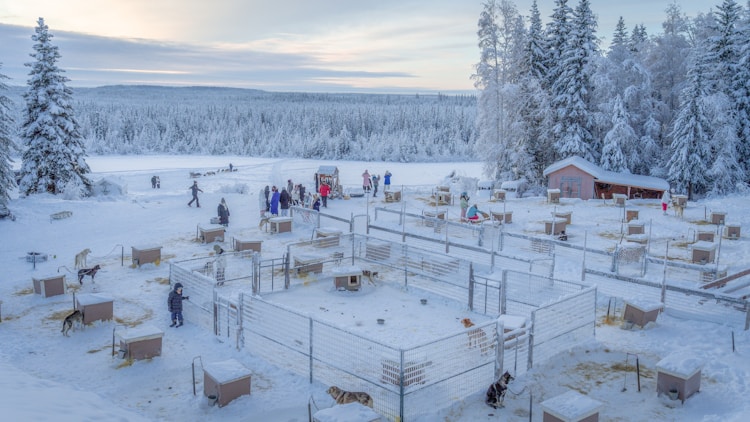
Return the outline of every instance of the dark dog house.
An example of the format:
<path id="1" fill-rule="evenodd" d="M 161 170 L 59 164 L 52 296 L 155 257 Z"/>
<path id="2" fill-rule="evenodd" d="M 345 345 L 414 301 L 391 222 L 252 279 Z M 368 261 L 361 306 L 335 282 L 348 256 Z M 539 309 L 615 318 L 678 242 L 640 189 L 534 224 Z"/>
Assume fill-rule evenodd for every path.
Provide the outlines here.
<path id="1" fill-rule="evenodd" d="M 134 360 L 147 359 L 161 355 L 162 345 L 162 340 L 164 332 L 153 326 L 141 326 L 139 327 L 131 328 L 117 333 L 120 340 L 120 349 L 123 358 Z"/>
<path id="2" fill-rule="evenodd" d="M 630 222 L 634 220 L 638 220 L 639 218 L 639 210 L 637 209 L 626 209 L 626 222 Z"/>
<path id="3" fill-rule="evenodd" d="M 262 241 L 258 240 L 243 240 L 232 238 L 232 246 L 233 250 L 238 252 L 243 251 L 252 251 L 256 252 L 261 253 L 262 245 Z"/>
<path id="4" fill-rule="evenodd" d="M 225 233 L 225 227 L 221 226 L 205 227 L 199 227 L 199 237 L 202 243 L 211 243 L 217 241 L 223 241 Z"/>
<path id="5" fill-rule="evenodd" d="M 699 241 L 692 245 L 692 263 L 705 264 L 713 262 L 715 261 L 716 244 L 714 243 Z"/>
<path id="6" fill-rule="evenodd" d="M 64 275 L 55 276 L 44 278 L 32 278 L 33 282 L 34 292 L 46 298 L 53 296 L 65 294 L 65 279 Z"/>
<path id="7" fill-rule="evenodd" d="M 700 390 L 701 372 L 703 365 L 703 361 L 696 357 L 688 354 L 680 353 L 672 353 L 657 363 L 657 395 L 664 394 L 672 396 L 670 398 L 682 400 L 683 404 L 685 400 Z"/>
<path id="8" fill-rule="evenodd" d="M 292 232 L 292 217 L 273 217 L 269 219 L 270 229 L 271 233 L 277 233 Z"/>
<path id="9" fill-rule="evenodd" d="M 83 324 L 89 324 L 99 320 L 106 321 L 113 319 L 113 299 L 104 295 L 98 294 L 81 294 L 76 297 L 76 309 L 80 310 L 83 315 Z"/>
<path id="10" fill-rule="evenodd" d="M 251 373 L 247 368 L 235 359 L 229 359 L 229 360 L 211 363 L 204 368 L 204 395 L 208 397 L 212 396 L 216 398 L 216 402 L 219 407 L 223 407 L 233 400 L 242 396 L 251 394 Z"/>
<path id="11" fill-rule="evenodd" d="M 543 413 L 542 418 L 542 422 L 599 422 L 599 413 L 602 407 L 602 403 L 587 396 L 572 390 L 570 390 L 562 394 L 547 400 L 541 403 Z"/>
<path id="12" fill-rule="evenodd" d="M 633 220 L 628 222 L 628 230 L 627 234 L 632 235 L 645 234 L 645 224 L 639 220 Z"/>
<path id="13" fill-rule="evenodd" d="M 643 327 L 649 322 L 655 322 L 659 314 L 663 308 L 662 304 L 658 302 L 639 300 L 626 300 L 623 316 L 624 321 Z"/>
<path id="14" fill-rule="evenodd" d="M 711 224 L 720 225 L 721 225 L 725 224 L 726 214 L 726 212 L 720 211 L 712 211 L 710 215 L 710 220 Z"/>
<path id="15" fill-rule="evenodd" d="M 139 267 L 144 264 L 153 263 L 159 265 L 161 258 L 161 246 L 154 247 L 149 247 L 141 248 L 131 247 L 132 251 L 132 264 Z"/>
<path id="16" fill-rule="evenodd" d="M 725 239 L 735 240 L 739 239 L 741 229 L 739 224 L 726 224 L 723 235 Z"/>

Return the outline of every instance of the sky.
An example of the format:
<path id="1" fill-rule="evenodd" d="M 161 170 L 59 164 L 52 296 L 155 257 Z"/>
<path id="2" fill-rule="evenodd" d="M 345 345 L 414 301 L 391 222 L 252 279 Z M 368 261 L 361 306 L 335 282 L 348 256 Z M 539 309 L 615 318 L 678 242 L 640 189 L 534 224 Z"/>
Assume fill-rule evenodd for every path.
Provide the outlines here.
<path id="1" fill-rule="evenodd" d="M 271 234 L 258 228 L 258 196 L 262 185 L 283 183 L 289 178 L 310 188 L 318 165 L 337 165 L 345 188 L 359 187 L 363 169 L 383 174 L 385 163 L 205 156 L 108 156 L 87 158 L 95 182 L 107 178 L 128 187 L 123 195 L 112 189 L 106 194 L 73 201 L 46 194 L 20 198 L 13 194 L 9 206 L 16 220 L 0 219 L 0 251 L 2 318 L 0 325 L 0 397 L 3 420 L 71 422 L 88 421 L 258 421 L 281 422 L 308 421 L 308 403 L 314 411 L 330 409 L 335 403 L 325 392 L 328 386 L 250 353 L 247 345 L 239 350 L 229 336 L 215 336 L 198 322 L 197 289 L 183 293 L 191 298 L 185 305 L 185 326 L 171 329 L 165 302 L 169 291 L 170 263 L 195 259 L 211 261 L 214 244 L 231 251 L 231 238 L 262 240 L 262 260 L 283 258 L 287 244 L 310 240 L 315 227 L 295 217 L 291 233 Z M 466 399 L 430 403 L 429 411 L 407 422 L 528 422 L 531 402 L 534 422 L 542 421 L 541 403 L 573 388 L 602 403 L 600 421 L 745 422 L 750 411 L 747 393 L 750 388 L 750 331 L 743 330 L 739 311 L 732 320 L 700 319 L 700 309 L 686 317 L 673 311 L 668 300 L 666 311 L 642 329 L 621 330 L 622 298 L 614 298 L 614 324 L 601 323 L 609 308 L 608 296 L 599 288 L 596 328 L 589 339 L 542 362 L 539 356 L 528 373 L 505 365 L 516 377 L 501 409 L 493 410 L 482 402 L 487 385 L 461 383 Z M 412 277 L 405 288 L 403 272 L 382 266 L 374 285 L 366 283 L 356 292 L 338 291 L 332 286 L 332 267 L 325 263 L 323 274 L 291 278 L 289 291 L 261 294 L 267 300 L 387 344 L 418 344 L 463 331 L 458 318 L 470 317 L 480 325 L 495 318 L 469 311 L 465 303 L 439 295 L 446 290 Z M 504 203 L 490 203 L 487 191 L 468 191 L 481 210 L 504 209 L 513 212 L 513 222 L 502 227 L 508 233 L 543 236 L 543 220 L 562 208 L 573 213 L 567 231 L 572 246 L 609 251 L 616 242 L 623 209 L 598 200 L 584 201 L 564 198 L 556 205 L 547 203 L 543 196 L 508 197 Z M 682 218 L 662 214 L 658 200 L 628 201 L 650 225 L 651 254 L 659 258 L 665 241 L 714 227 L 703 222 L 706 210 L 723 209 L 730 220 L 744 226 L 740 240 L 724 240 L 717 254 L 732 274 L 747 267 L 750 196 L 738 196 L 689 202 Z M 386 163 L 394 175 L 392 188 L 404 191 L 402 203 L 384 203 L 380 192 L 376 198 L 334 199 L 322 212 L 344 220 L 377 208 L 417 215 L 432 207 L 425 202 L 433 188 L 454 170 L 464 178 L 481 178 L 482 163 Z M 682 404 L 656 395 L 655 364 L 671 354 L 698 356 L 702 362 L 700 391 Z M 229 359 L 235 359 L 251 372 L 251 393 L 223 407 L 209 407 L 203 393 L 202 367 Z M 163 332 L 162 356 L 130 363 L 112 354 L 113 343 L 128 328 L 147 329 Z M 113 321 L 100 321 L 61 335 L 62 319 L 71 312 L 73 296 L 94 293 L 113 300 Z M 207 226 L 221 198 L 226 198 L 231 214 L 225 239 L 212 244 L 196 242 L 196 225 Z M 556 250 L 554 278 L 580 283 L 581 256 Z M 67 293 L 46 298 L 32 290 L 32 278 L 54 277 L 65 275 Z M 192 181 L 188 171 L 205 172 L 227 167 L 230 160 L 237 171 L 199 177 L 201 208 L 186 206 Z M 90 247 L 86 266 L 102 265 L 93 283 L 87 276 L 80 286 L 73 273 L 75 253 Z M 131 267 L 131 247 L 162 246 L 161 263 Z M 434 228 L 408 217 L 403 229 L 420 236 L 434 236 Z M 235 298 L 236 289 L 250 290 L 247 283 L 231 281 L 215 291 L 221 298 Z M 685 260 L 690 246 L 681 238 L 669 248 L 670 259 Z M 379 227 L 399 228 L 397 214 L 380 212 L 373 223 Z M 227 272 L 247 268 L 247 258 L 228 258 Z M 695 281 L 675 277 L 670 269 L 665 277 L 671 285 L 694 286 Z M 517 248 L 511 254 L 526 259 L 540 257 L 528 248 Z M 459 215 L 458 204 L 445 206 L 446 218 L 455 222 Z M 31 250 L 49 258 L 34 265 L 25 259 Z M 52 221 L 50 214 L 70 210 L 70 217 Z M 161 187 L 153 190 L 149 178 L 160 175 Z M 373 392 L 370 384 L 347 388 Z M 290 321 L 275 320 L 280 328 L 293 326 Z M 638 358 L 641 377 L 637 379 L 633 359 Z M 323 217 L 321 226 L 342 223 Z M 430 382 L 440 372 L 425 371 Z M 649 275 L 661 279 L 659 267 Z M 195 396 L 191 381 L 195 367 Z M 425 322 L 430 329 L 414 329 Z M 370 356 L 378 366 L 378 352 Z M 486 275 L 479 265 L 475 274 Z M 627 294 L 637 295 L 637 286 Z"/>
<path id="2" fill-rule="evenodd" d="M 24 0 L 0 0 L 0 72 L 11 78 L 10 85 L 25 85 L 28 71 L 23 65 L 30 60 L 31 40 L 38 18 L 43 17 L 62 56 L 59 65 L 71 80 L 70 87 L 89 87 L 118 84 L 143 84 L 181 86 L 221 86 L 281 91 L 326 92 L 453 93 L 474 91 L 471 75 L 479 56 L 476 33 L 482 2 L 474 0 L 382 0 L 375 2 L 340 0 L 289 0 L 281 2 L 258 0 L 127 0 Z M 660 33 L 665 8 L 675 0 L 639 0 L 631 1 L 591 0 L 592 9 L 599 19 L 599 35 L 605 43 L 614 30 L 618 17 L 622 15 L 628 28 L 643 23 L 651 34 Z M 689 17 L 707 11 L 720 1 L 677 0 L 681 8 Z M 538 0 L 543 22 L 548 22 L 554 4 L 553 0 Z M 520 14 L 528 15 L 532 0 L 515 0 Z"/>

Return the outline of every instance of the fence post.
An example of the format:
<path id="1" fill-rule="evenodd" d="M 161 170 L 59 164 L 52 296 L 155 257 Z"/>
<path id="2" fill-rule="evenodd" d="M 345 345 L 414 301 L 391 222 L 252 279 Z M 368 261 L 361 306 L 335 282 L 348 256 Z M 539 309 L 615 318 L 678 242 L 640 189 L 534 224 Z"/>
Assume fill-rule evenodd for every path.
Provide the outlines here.
<path id="1" fill-rule="evenodd" d="M 501 372 L 506 369 L 504 366 L 504 326 L 502 322 L 497 318 L 495 326 L 497 342 L 495 350 L 496 350 L 495 363 L 494 379 L 497 380 L 501 376 Z"/>
<path id="2" fill-rule="evenodd" d="M 308 318 L 309 322 L 309 383 L 312 384 L 313 382 L 313 325 L 313 319 L 310 317 Z"/>
<path id="3" fill-rule="evenodd" d="M 287 246 L 287 251 L 284 257 L 283 256 L 284 264 L 283 262 L 284 268 L 284 273 L 285 289 L 289 289 L 290 285 L 290 248 L 291 244 Z"/>
<path id="4" fill-rule="evenodd" d="M 469 310 L 473 311 L 474 308 L 473 303 L 474 292 L 475 284 L 473 267 L 473 263 L 469 261 L 469 278 L 468 282 L 469 286 L 468 291 L 468 304 Z"/>
<path id="5" fill-rule="evenodd" d="M 260 292 L 260 254 L 256 252 L 253 252 L 252 259 L 253 270 L 252 281 L 252 289 L 253 295 L 258 295 Z"/>
<path id="6" fill-rule="evenodd" d="M 533 368 L 533 361 L 534 341 L 535 321 L 536 311 L 532 311 L 531 316 L 531 329 L 528 331 L 529 335 L 528 355 L 527 366 L 527 370 Z"/>
<path id="7" fill-rule="evenodd" d="M 498 309 L 500 310 L 500 314 L 506 314 L 507 311 L 506 306 L 506 297 L 508 270 L 503 270 L 501 279 L 499 297 L 499 303 Z"/>
<path id="8" fill-rule="evenodd" d="M 615 247 L 612 257 L 611 269 L 610 270 L 611 272 L 616 274 L 617 272 L 617 257 L 619 249 L 619 244 L 616 244 Z"/>
<path id="9" fill-rule="evenodd" d="M 404 360 L 404 353 L 403 349 L 400 349 L 400 356 L 399 379 L 399 422 L 404 420 Z"/>

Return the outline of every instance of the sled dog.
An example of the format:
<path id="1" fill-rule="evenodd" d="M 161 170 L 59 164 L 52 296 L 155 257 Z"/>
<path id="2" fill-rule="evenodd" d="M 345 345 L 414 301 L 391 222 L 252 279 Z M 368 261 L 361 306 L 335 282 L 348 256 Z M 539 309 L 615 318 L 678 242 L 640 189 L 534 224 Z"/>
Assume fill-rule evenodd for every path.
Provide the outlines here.
<path id="1" fill-rule="evenodd" d="M 341 389 L 336 386 L 331 386 L 327 391 L 336 402 L 336 404 L 345 404 L 354 402 L 358 402 L 363 405 L 373 408 L 373 401 L 370 395 L 364 392 L 349 392 Z"/>
<path id="2" fill-rule="evenodd" d="M 64 319 L 62 328 L 61 332 L 62 332 L 64 336 L 68 336 L 68 333 L 75 322 L 80 327 L 83 323 L 83 315 L 80 310 L 76 310 L 70 314 Z"/>

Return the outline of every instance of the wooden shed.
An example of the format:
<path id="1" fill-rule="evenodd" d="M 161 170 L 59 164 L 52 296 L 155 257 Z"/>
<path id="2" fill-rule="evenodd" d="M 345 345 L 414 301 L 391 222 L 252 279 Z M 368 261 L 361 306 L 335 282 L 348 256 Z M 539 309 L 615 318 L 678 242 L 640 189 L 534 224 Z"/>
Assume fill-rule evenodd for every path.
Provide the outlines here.
<path id="1" fill-rule="evenodd" d="M 561 198 L 575 198 L 586 199 L 604 198 L 609 199 L 613 198 L 613 194 L 625 194 L 629 199 L 638 198 L 649 198 L 653 199 L 660 198 L 663 192 L 669 189 L 668 181 L 656 177 L 607 171 L 581 157 L 573 156 L 557 162 L 549 166 L 544 170 L 543 175 L 548 178 L 548 189 L 559 189 Z"/>
<path id="2" fill-rule="evenodd" d="M 329 198 L 343 197 L 343 188 L 340 183 L 339 176 L 339 169 L 335 166 L 320 166 L 318 170 L 315 174 L 315 192 L 319 192 L 319 187 L 324 183 L 328 184 L 331 188 Z"/>

